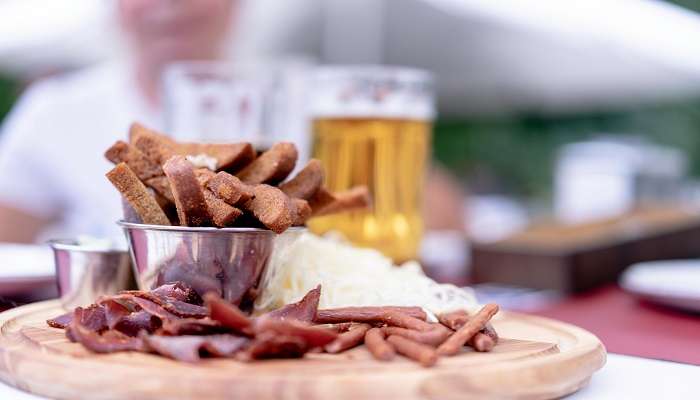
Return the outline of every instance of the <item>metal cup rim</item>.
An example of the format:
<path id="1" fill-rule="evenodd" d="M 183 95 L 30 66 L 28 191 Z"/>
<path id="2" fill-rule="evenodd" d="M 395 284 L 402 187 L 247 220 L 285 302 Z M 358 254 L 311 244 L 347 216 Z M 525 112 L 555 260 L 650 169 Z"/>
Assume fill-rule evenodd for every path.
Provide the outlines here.
<path id="1" fill-rule="evenodd" d="M 97 247 L 88 245 L 81 245 L 76 239 L 53 239 L 46 242 L 54 250 L 61 250 L 75 252 L 95 253 L 110 254 L 125 254 L 129 251 L 126 249 Z"/>
<path id="2" fill-rule="evenodd" d="M 207 227 L 167 226 L 169 225 L 156 225 L 128 222 L 121 220 L 116 223 L 125 229 L 147 230 L 173 232 L 209 233 L 242 233 L 265 234 L 270 234 L 275 235 L 276 233 L 268 229 L 245 227 L 231 227 L 227 228 Z M 298 231 L 305 230 L 305 227 L 291 227 L 286 230 L 289 231 Z"/>

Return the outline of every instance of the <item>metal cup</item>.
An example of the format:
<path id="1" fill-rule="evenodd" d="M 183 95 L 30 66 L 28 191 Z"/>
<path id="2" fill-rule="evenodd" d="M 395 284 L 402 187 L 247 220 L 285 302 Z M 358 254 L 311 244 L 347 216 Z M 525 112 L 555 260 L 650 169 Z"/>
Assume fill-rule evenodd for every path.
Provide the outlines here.
<path id="1" fill-rule="evenodd" d="M 256 296 L 260 279 L 266 267 L 272 251 L 276 234 L 268 230 L 253 228 L 225 228 L 166 226 L 122 222 L 118 224 L 124 228 L 132 259 L 137 283 L 141 290 L 150 290 L 163 284 L 178 281 L 188 284 L 200 294 L 214 292 L 230 302 L 245 308 L 250 305 Z"/>
<path id="2" fill-rule="evenodd" d="M 109 249 L 80 245 L 76 240 L 54 240 L 49 242 L 54 254 L 58 290 L 62 305 L 66 310 L 92 303 L 99 297 L 103 295 L 112 295 L 122 290 L 135 289 L 135 284 L 128 252 L 123 250 Z"/>

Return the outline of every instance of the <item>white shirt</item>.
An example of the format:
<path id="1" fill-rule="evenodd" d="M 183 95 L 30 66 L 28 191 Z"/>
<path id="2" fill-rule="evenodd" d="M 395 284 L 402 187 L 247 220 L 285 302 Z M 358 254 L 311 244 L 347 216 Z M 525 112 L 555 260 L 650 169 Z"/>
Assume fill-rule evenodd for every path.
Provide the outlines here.
<path id="1" fill-rule="evenodd" d="M 72 238 L 83 235 L 122 240 L 124 235 L 115 223 L 122 215 L 121 197 L 104 175 L 112 166 L 104 157 L 105 150 L 117 140 L 126 139 L 129 125 L 134 120 L 160 130 L 162 124 L 157 113 L 149 109 L 137 93 L 135 83 L 127 69 L 121 65 L 102 65 L 61 77 L 48 79 L 29 88 L 7 118 L 0 136 L 0 203 L 40 217 L 58 218 L 57 223 L 42 233 L 40 240 L 61 237 Z"/>

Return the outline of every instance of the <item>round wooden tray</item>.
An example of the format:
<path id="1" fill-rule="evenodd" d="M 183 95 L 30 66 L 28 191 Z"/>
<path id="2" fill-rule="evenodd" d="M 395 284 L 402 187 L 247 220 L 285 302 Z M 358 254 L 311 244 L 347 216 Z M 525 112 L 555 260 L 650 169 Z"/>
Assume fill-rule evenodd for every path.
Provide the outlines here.
<path id="1" fill-rule="evenodd" d="M 387 363 L 377 362 L 361 347 L 340 355 L 312 354 L 303 359 L 291 360 L 275 360 L 247 363 L 223 359 L 211 359 L 195 365 L 177 362 L 157 356 L 137 353 L 93 354 L 66 339 L 62 330 L 48 327 L 44 320 L 64 312 L 57 301 L 47 301 L 17 308 L 0 314 L 0 379 L 25 391 L 58 399 L 285 399 L 335 399 L 475 399 L 498 398 L 541 399 L 557 398 L 573 392 L 586 384 L 593 373 L 605 364 L 606 353 L 602 343 L 592 334 L 577 327 L 548 319 L 512 313 L 502 313 L 493 324 L 503 338 L 491 353 L 466 352 L 456 357 L 442 358 L 434 368 L 423 368 L 412 362 L 402 359 Z"/>

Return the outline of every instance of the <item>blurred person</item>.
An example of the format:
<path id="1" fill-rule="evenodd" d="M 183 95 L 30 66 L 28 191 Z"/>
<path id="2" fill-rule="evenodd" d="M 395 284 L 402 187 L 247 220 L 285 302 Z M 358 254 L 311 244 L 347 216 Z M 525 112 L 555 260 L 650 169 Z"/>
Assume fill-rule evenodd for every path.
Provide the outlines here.
<path id="1" fill-rule="evenodd" d="M 187 1 L 157 0 L 118 0 L 115 4 L 120 25 L 128 43 L 129 55 L 124 62 L 101 65 L 36 83 L 26 91 L 6 120 L 0 140 L 0 241 L 29 242 L 58 236 L 73 237 L 84 234 L 121 240 L 123 236 L 114 222 L 122 217 L 120 197 L 104 176 L 111 167 L 102 154 L 114 141 L 124 138 L 131 122 L 136 121 L 161 130 L 159 82 L 162 71 L 171 62 L 181 60 L 210 60 L 220 58 L 227 38 L 237 22 L 239 5 L 237 0 L 209 0 Z"/>

